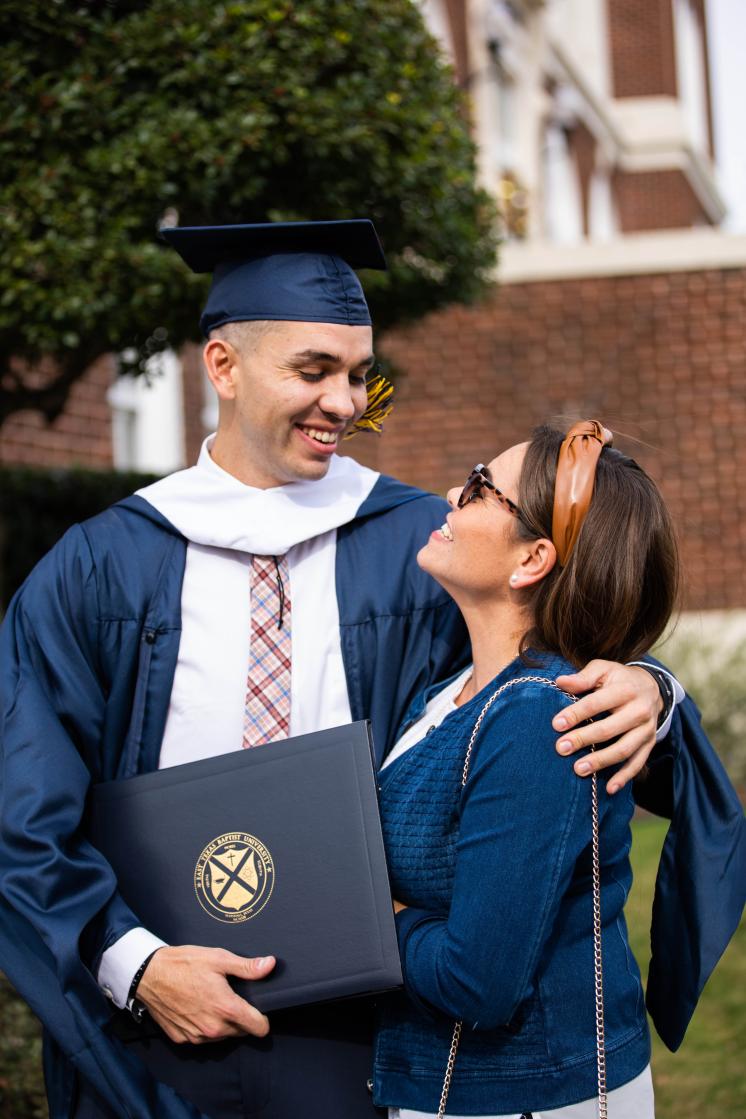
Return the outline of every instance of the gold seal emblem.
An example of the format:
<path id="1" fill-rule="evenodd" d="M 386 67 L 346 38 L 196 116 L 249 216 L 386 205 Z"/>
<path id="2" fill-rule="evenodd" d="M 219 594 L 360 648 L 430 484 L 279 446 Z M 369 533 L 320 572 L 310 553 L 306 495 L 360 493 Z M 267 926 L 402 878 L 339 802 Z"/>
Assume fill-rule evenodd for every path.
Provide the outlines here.
<path id="1" fill-rule="evenodd" d="M 267 848 L 255 836 L 242 832 L 223 834 L 211 841 L 204 849 L 197 860 L 194 877 L 195 892 L 202 908 L 213 918 L 229 923 L 240 923 L 256 916 L 267 903 L 271 895 L 275 877 L 273 860 Z"/>

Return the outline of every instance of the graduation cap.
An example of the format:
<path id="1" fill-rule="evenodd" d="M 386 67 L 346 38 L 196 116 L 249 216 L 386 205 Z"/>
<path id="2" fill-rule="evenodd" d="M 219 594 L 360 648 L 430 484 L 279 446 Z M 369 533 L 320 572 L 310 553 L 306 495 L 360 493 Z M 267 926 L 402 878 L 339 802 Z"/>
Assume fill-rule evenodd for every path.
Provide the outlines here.
<path id="1" fill-rule="evenodd" d="M 367 219 L 336 221 L 247 224 L 221 226 L 161 228 L 161 235 L 196 273 L 213 272 L 213 283 L 199 324 L 204 334 L 228 322 L 267 320 L 336 323 L 347 325 L 371 325 L 370 313 L 355 268 L 386 269 L 386 262 L 373 223 Z"/>

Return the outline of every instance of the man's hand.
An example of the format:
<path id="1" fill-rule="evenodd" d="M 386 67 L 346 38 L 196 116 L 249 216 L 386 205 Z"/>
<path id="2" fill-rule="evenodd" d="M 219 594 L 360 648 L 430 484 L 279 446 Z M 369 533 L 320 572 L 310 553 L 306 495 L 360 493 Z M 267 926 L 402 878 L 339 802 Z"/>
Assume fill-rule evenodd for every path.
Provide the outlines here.
<path id="1" fill-rule="evenodd" d="M 231 976 L 247 980 L 256 980 L 266 977 L 275 965 L 275 957 L 245 958 L 222 949 L 191 946 L 159 948 L 149 963 L 137 988 L 137 998 L 144 1004 L 155 1021 L 173 1042 L 196 1044 L 249 1034 L 260 1038 L 270 1032 L 268 1019 L 231 989 L 226 977 Z"/>
<path id="2" fill-rule="evenodd" d="M 578 674 L 557 677 L 557 686 L 568 693 L 580 695 L 590 692 L 574 704 L 563 709 L 553 720 L 554 729 L 563 734 L 557 743 L 558 753 L 569 755 L 586 746 L 616 739 L 612 745 L 586 756 L 574 765 L 575 772 L 583 776 L 621 762 L 626 762 L 607 784 L 609 794 L 617 792 L 643 768 L 655 743 L 657 719 L 662 706 L 659 689 L 653 677 L 643 668 L 594 659 Z M 609 712 L 608 717 L 573 730 L 578 725 L 604 712 Z"/>

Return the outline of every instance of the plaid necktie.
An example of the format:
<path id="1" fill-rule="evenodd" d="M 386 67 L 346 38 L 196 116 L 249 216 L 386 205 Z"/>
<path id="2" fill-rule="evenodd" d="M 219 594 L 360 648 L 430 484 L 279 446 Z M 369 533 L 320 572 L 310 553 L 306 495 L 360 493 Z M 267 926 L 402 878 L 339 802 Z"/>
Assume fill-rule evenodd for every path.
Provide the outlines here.
<path id="1" fill-rule="evenodd" d="M 289 736 L 290 728 L 291 662 L 291 613 L 290 586 L 287 557 L 253 555 L 251 571 L 251 641 L 243 735 L 243 748 L 253 747 Z"/>

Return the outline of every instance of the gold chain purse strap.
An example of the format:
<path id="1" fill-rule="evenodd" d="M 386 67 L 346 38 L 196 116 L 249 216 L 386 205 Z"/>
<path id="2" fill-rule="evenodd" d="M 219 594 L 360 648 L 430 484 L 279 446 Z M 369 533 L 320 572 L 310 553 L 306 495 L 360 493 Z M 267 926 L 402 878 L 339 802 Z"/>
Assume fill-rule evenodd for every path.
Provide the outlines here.
<path id="1" fill-rule="evenodd" d="M 603 986 L 601 932 L 599 836 L 598 797 L 597 776 L 594 771 L 591 777 L 592 834 L 592 885 L 593 907 L 594 974 L 595 1014 L 598 1087 L 598 1119 L 607 1119 L 606 1063 Z M 462 775 L 461 787 L 466 786 L 472 750 L 482 723 L 487 713 L 497 699 L 509 689 L 523 683 L 539 683 L 550 686 L 560 691 L 551 679 L 538 676 L 525 676 L 505 683 L 492 694 L 483 707 L 475 723 L 466 752 Z M 462 1021 L 455 1021 L 438 1111 L 436 1119 L 444 1119 L 449 1092 L 462 1030 Z M 560 692 L 574 701 L 576 697 Z"/>

